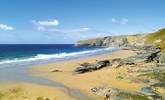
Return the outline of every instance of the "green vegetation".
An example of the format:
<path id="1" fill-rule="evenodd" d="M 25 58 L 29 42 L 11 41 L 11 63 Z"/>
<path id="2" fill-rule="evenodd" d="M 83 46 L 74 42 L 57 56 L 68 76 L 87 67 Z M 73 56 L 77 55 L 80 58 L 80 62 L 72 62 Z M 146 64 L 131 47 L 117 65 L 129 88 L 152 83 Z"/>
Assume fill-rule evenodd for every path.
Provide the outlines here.
<path id="1" fill-rule="evenodd" d="M 141 77 L 142 76 L 147 76 L 149 78 L 157 80 L 163 82 L 165 82 L 165 71 L 160 71 L 156 72 L 150 72 L 138 75 Z"/>
<path id="2" fill-rule="evenodd" d="M 161 47 L 164 52 L 165 50 L 165 29 L 162 29 L 157 32 L 153 33 L 152 33 L 146 36 L 146 43 L 149 44 L 154 44 L 160 47 L 160 49 Z"/>
<path id="3" fill-rule="evenodd" d="M 2 97 L 3 99 L 4 94 L 0 92 L 0 100 L 2 100 Z"/>
<path id="4" fill-rule="evenodd" d="M 37 100 L 44 100 L 44 97 L 37 97 Z"/>
<path id="5" fill-rule="evenodd" d="M 48 98 L 44 99 L 47 100 L 51 100 Z"/>
<path id="6" fill-rule="evenodd" d="M 116 79 L 121 80 L 125 78 L 121 76 L 117 76 Z"/>
<path id="7" fill-rule="evenodd" d="M 123 92 L 120 92 L 118 95 L 119 97 L 124 98 L 128 100 L 150 100 L 147 96 L 135 94 Z"/>
<path id="8" fill-rule="evenodd" d="M 165 80 L 165 72 L 163 69 L 162 71 L 156 72 L 150 72 L 138 75 L 140 76 L 138 77 L 146 77 L 148 79 L 153 79 L 157 81 L 159 81 L 151 86 L 157 87 L 161 87 L 165 88 L 165 82 L 164 84 Z"/>
<path id="9" fill-rule="evenodd" d="M 36 100 L 51 100 L 49 98 L 39 97 L 38 96 Z"/>
<path id="10" fill-rule="evenodd" d="M 13 94 L 19 93 L 23 90 L 20 88 L 12 88 L 14 89 L 9 89 L 8 92 L 11 93 L 15 93 Z"/>

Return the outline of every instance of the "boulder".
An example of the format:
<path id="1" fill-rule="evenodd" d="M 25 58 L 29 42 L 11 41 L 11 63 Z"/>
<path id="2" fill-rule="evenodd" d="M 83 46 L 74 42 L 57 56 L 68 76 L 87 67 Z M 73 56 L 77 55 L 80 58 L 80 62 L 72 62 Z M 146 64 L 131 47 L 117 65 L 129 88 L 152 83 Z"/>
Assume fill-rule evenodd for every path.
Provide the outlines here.
<path id="1" fill-rule="evenodd" d="M 103 61 L 98 61 L 94 63 L 86 63 L 80 64 L 80 66 L 75 69 L 74 72 L 79 73 L 77 74 L 88 72 L 94 71 L 102 68 L 105 67 L 109 66 L 110 63 L 109 60 L 101 60 Z"/>
<path id="2" fill-rule="evenodd" d="M 154 52 L 150 53 L 147 57 L 146 55 L 146 60 L 145 61 L 146 63 L 154 61 L 156 61 L 156 59 L 158 55 L 158 53 L 161 51 L 156 51 L 158 52 Z"/>

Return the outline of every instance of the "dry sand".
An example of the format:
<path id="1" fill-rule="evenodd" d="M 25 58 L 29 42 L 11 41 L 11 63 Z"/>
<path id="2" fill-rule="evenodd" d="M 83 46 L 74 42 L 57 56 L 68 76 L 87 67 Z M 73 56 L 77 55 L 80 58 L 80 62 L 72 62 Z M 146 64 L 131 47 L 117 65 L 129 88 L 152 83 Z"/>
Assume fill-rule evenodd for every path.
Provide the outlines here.
<path id="1" fill-rule="evenodd" d="M 126 76 L 128 72 L 127 72 L 126 68 L 121 67 L 121 68 L 116 69 L 112 69 L 107 67 L 97 71 L 90 72 L 83 74 L 73 74 L 73 70 L 77 67 L 78 67 L 80 63 L 89 62 L 95 62 L 96 60 L 100 60 L 118 58 L 122 58 L 134 55 L 136 54 L 135 52 L 128 50 L 120 50 L 122 51 L 118 51 L 108 54 L 100 55 L 93 57 L 84 58 L 73 60 L 64 61 L 60 62 L 47 64 L 34 67 L 33 68 L 33 72 L 32 70 L 33 75 L 41 77 L 44 77 L 48 79 L 60 82 L 66 86 L 69 86 L 67 87 L 78 89 L 90 96 L 94 96 L 90 91 L 91 88 L 97 86 L 108 86 L 113 87 L 130 90 L 139 90 L 142 85 L 143 84 L 133 83 L 132 83 L 127 80 L 120 80 L 116 78 L 117 76 L 121 75 Z M 54 70 L 58 70 L 63 72 L 52 72 Z"/>
<path id="2" fill-rule="evenodd" d="M 70 97 L 66 94 L 64 93 L 62 89 L 58 88 L 49 87 L 47 86 L 39 85 L 28 83 L 5 83 L 4 85 L 4 83 L 0 85 L 0 100 L 74 100 L 74 99 Z M 46 99 L 47 98 L 49 99 Z"/>

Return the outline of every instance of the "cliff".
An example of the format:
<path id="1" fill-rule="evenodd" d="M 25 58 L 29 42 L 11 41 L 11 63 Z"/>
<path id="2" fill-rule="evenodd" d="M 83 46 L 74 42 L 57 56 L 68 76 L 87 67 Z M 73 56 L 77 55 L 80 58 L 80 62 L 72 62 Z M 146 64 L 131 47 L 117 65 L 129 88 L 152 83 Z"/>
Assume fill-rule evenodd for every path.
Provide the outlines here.
<path id="1" fill-rule="evenodd" d="M 78 41 L 76 45 L 79 46 L 84 46 L 82 45 L 89 46 L 98 46 L 113 47 L 118 47 L 123 48 L 135 46 L 140 46 L 144 44 L 145 40 L 145 35 L 124 35 L 122 36 L 111 36 L 100 38 L 85 40 Z"/>
<path id="2" fill-rule="evenodd" d="M 148 44 L 156 45 L 160 47 L 164 52 L 165 50 L 165 27 L 164 29 L 160 29 L 159 31 L 146 35 L 145 39 L 146 37 L 146 39 L 145 43 Z"/>
<path id="3" fill-rule="evenodd" d="M 76 45 L 79 46 L 101 46 L 110 47 L 127 48 L 127 49 L 134 48 L 138 48 L 148 45 L 157 46 L 161 48 L 161 49 L 165 51 L 165 29 L 161 29 L 157 31 L 157 32 L 145 34 L 131 35 L 115 36 L 111 36 L 99 38 L 94 39 L 84 40 L 78 41 Z"/>

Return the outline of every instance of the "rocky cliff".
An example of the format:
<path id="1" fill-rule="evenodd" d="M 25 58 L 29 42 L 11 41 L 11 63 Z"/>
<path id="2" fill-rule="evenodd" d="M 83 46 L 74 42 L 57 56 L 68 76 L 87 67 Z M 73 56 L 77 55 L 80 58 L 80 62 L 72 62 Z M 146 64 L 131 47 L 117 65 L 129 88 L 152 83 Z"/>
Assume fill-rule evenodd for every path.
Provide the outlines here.
<path id="1" fill-rule="evenodd" d="M 99 38 L 93 39 L 84 40 L 78 41 L 76 45 L 79 46 L 100 46 L 111 47 L 124 48 L 131 49 L 129 48 L 133 49 L 132 48 L 134 49 L 143 47 L 147 45 L 154 46 L 152 45 L 156 46 L 155 45 L 159 47 L 164 51 L 165 51 L 165 29 L 161 29 L 156 32 L 151 33 L 147 34 L 130 35 L 116 36 L 111 36 Z"/>
<path id="2" fill-rule="evenodd" d="M 89 46 L 98 46 L 113 47 L 128 48 L 135 46 L 139 46 L 144 45 L 145 40 L 144 36 L 145 38 L 145 35 L 125 35 L 121 36 L 111 36 L 100 38 L 86 40 L 78 41 L 76 45 L 79 46 L 84 46 L 82 45 Z"/>

